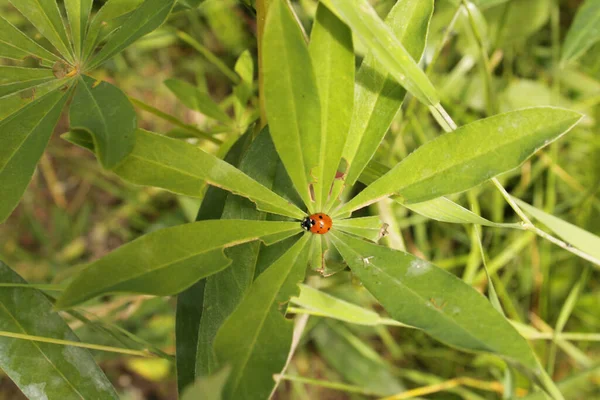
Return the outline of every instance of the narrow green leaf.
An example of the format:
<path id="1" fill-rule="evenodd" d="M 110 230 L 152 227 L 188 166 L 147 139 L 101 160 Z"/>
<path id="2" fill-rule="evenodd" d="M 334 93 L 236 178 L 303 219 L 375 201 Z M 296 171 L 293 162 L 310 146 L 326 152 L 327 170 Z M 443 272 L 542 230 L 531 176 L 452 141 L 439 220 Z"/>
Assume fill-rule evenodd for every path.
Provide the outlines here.
<path id="1" fill-rule="evenodd" d="M 384 318 L 373 311 L 348 302 L 306 285 L 300 284 L 300 295 L 297 297 L 292 297 L 290 302 L 311 311 L 318 313 L 318 315 L 353 324 L 371 326 L 375 326 L 384 324 L 397 325 L 404 325 L 398 322 Z"/>
<path id="2" fill-rule="evenodd" d="M 267 399 L 275 386 L 273 375 L 281 371 L 285 364 L 292 340 L 293 322 L 284 317 L 285 308 L 281 307 L 298 291 L 297 284 L 304 279 L 308 258 L 308 244 L 311 234 L 303 234 L 301 238 L 283 255 L 256 279 L 242 301 L 220 329 L 215 340 L 215 350 L 218 359 L 223 365 L 228 364 L 232 366 L 232 375 L 226 387 L 226 398 L 235 399 Z"/>
<path id="3" fill-rule="evenodd" d="M 173 295 L 186 289 L 200 279 L 222 270 L 230 264 L 230 260 L 223 254 L 223 248 L 260 239 L 264 240 L 269 235 L 284 232 L 297 232 L 301 230 L 297 222 L 290 222 L 228 220 L 216 220 L 195 222 L 152 232 L 122 246 L 106 256 L 90 264 L 71 282 L 55 305 L 59 308 L 72 307 L 96 296 L 114 292 L 128 292 L 158 295 Z"/>
<path id="4" fill-rule="evenodd" d="M 223 391 L 228 378 L 231 372 L 231 368 L 226 367 L 210 376 L 204 376 L 197 379 L 192 386 L 187 389 L 183 394 L 180 400 L 222 400 Z"/>
<path id="5" fill-rule="evenodd" d="M 42 155 L 60 115 L 67 98 L 66 93 L 56 90 L 26 106 L 18 112 L 0 122 L 0 136 L 2 140 L 2 146 L 0 146 L 0 186 L 2 190 L 2 196 L 0 200 L 0 222 L 4 222 L 16 206 L 30 181 L 37 163 Z"/>
<path id="6" fill-rule="evenodd" d="M 513 198 L 521 208 L 545 225 L 557 235 L 570 244 L 596 258 L 600 260 L 600 237 L 552 215 L 545 212 L 514 197 Z"/>
<path id="7" fill-rule="evenodd" d="M 319 353 L 329 365 L 333 367 L 347 381 L 362 388 L 371 393 L 381 396 L 387 396 L 399 393 L 405 390 L 395 377 L 390 368 L 380 356 L 368 345 L 362 341 L 347 328 L 343 324 L 332 321 L 327 321 L 318 325 L 312 332 L 312 336 L 317 346 Z"/>
<path id="8" fill-rule="evenodd" d="M 112 57 L 127 47 L 141 37 L 151 32 L 157 28 L 165 21 L 171 10 L 176 0 L 145 0 L 139 7 L 135 9 L 123 24 L 119 30 L 112 35 L 104 46 L 90 61 L 89 69 L 93 69 L 108 59 Z"/>
<path id="9" fill-rule="evenodd" d="M 0 15 L 0 57 L 3 57 L 18 60 L 22 59 L 28 56 L 33 56 L 49 62 L 54 62 L 59 60 L 58 57 L 42 47 L 27 36 Z"/>
<path id="10" fill-rule="evenodd" d="M 98 83 L 90 77 L 84 76 L 79 78 L 78 84 L 69 111 L 71 129 L 84 130 L 90 133 L 94 141 L 94 147 L 99 161 L 106 169 L 112 169 L 118 164 L 132 151 L 135 141 L 135 132 L 137 125 L 137 117 L 133 106 L 129 101 L 127 97 L 121 90 L 107 82 Z"/>
<path id="11" fill-rule="evenodd" d="M 550 107 L 535 107 L 501 114 L 474 122 L 447 133 L 427 143 L 416 150 L 336 212 L 335 216 L 344 215 L 391 195 L 399 195 L 403 203 L 417 203 L 453 193 L 461 192 L 517 167 L 539 149 L 557 139 L 571 129 L 582 118 L 581 114 L 572 111 Z"/>
<path id="12" fill-rule="evenodd" d="M 319 96 L 309 52 L 301 30 L 288 5 L 284 0 L 275 0 L 269 7 L 263 41 L 263 68 L 265 104 L 272 138 L 281 159 L 294 185 L 310 212 L 317 211 L 309 193 L 309 183 L 314 183 L 314 174 L 320 162 L 321 124 Z"/>
<path id="13" fill-rule="evenodd" d="M 354 80 L 355 64 L 351 31 L 346 25 L 324 6 L 320 3 L 312 29 L 309 50 L 315 70 L 316 81 L 321 102 L 321 121 L 320 156 L 319 166 L 313 173 L 316 177 L 316 181 L 313 187 L 315 192 L 316 210 L 321 211 L 329 196 L 330 189 L 339 166 L 351 119 L 354 97 Z"/>
<path id="14" fill-rule="evenodd" d="M 35 68 L 27 68 L 11 66 L 0 66 L 0 85 L 5 85 L 11 83 L 20 82 L 50 78 L 54 78 L 53 72 L 49 69 Z"/>
<path id="15" fill-rule="evenodd" d="M 218 363 L 212 346 L 218 330 L 227 318 L 236 308 L 259 272 L 265 262 L 261 256 L 263 246 L 258 242 L 239 245 L 226 250 L 226 256 L 232 260 L 231 267 L 207 278 L 204 297 L 204 308 L 198 334 L 196 368 L 196 375 L 203 375 L 215 372 Z M 280 161 L 270 137 L 267 129 L 263 129 L 244 154 L 239 164 L 239 170 L 269 189 L 275 190 L 275 177 Z M 229 193 L 223 201 L 224 205 L 221 216 L 223 220 L 230 219 L 261 220 L 266 219 L 266 214 L 257 211 L 253 203 L 246 199 Z M 289 245 L 287 240 L 271 247 L 282 246 L 285 250 Z"/>
<path id="16" fill-rule="evenodd" d="M 133 151 L 113 170 L 117 175 L 130 182 L 137 184 L 160 187 L 176 193 L 202 198 L 204 182 L 227 190 L 231 192 L 247 198 L 256 203 L 258 208 L 264 211 L 301 219 L 306 214 L 290 202 L 277 195 L 229 164 L 185 142 L 169 138 L 138 129 L 136 133 L 136 143 Z M 158 153 L 155 149 L 162 149 Z"/>
<path id="17" fill-rule="evenodd" d="M 119 399 L 105 375 L 95 362 L 89 351 L 81 348 L 5 337 L 0 337 L 0 367 L 22 391 L 30 399 L 62 400 L 67 399 Z M 52 311 L 52 305 L 41 292 L 28 288 L 5 288 L 0 289 L 0 330 L 22 334 L 74 341 L 80 341 L 56 311 Z M 21 277 L 0 261 L 0 282 L 4 283 L 27 284 Z"/>
<path id="18" fill-rule="evenodd" d="M 423 330 L 435 339 L 463 350 L 481 352 L 489 352 L 520 363 L 537 374 L 537 361 L 526 341 L 501 314 L 497 312 L 485 297 L 452 274 L 412 255 L 373 244 L 335 231 L 332 235 L 332 240 L 354 273 L 394 319 Z"/>
<path id="19" fill-rule="evenodd" d="M 367 0 L 357 0 L 350 2 L 346 0 L 321 0 L 325 5 L 337 14 L 351 27 L 354 32 L 395 79 L 412 94 L 426 105 L 434 106 L 439 104 L 439 98 L 436 90 L 425 74 L 418 66 L 416 62 L 395 35 L 391 28 L 386 25 L 379 17 L 376 12 Z"/>
<path id="20" fill-rule="evenodd" d="M 108 0 L 96 14 L 92 19 L 87 30 L 84 43 L 83 54 L 83 59 L 87 61 L 89 57 L 101 40 L 121 27 L 123 23 L 127 18 L 129 13 L 136 9 L 144 0 Z"/>
<path id="21" fill-rule="evenodd" d="M 334 223 L 334 229 L 338 229 L 344 232 L 352 234 L 366 239 L 372 241 L 377 241 L 387 233 L 387 224 L 384 224 L 379 216 L 373 216 L 369 217 L 355 218 L 350 219 L 336 220 Z"/>
<path id="22" fill-rule="evenodd" d="M 229 116 L 213 101 L 209 95 L 198 88 L 184 81 L 176 79 L 167 79 L 164 83 L 169 89 L 184 105 L 205 115 L 208 117 L 224 123 L 229 123 L 231 120 Z"/>
<path id="23" fill-rule="evenodd" d="M 0 85 L 0 98 L 1 99 L 20 92 L 24 94 L 28 92 L 32 93 L 34 87 L 37 87 L 50 82 L 55 79 L 53 75 L 52 77 L 43 78 L 24 81 Z M 13 99 L 12 105 L 17 104 L 13 101 L 17 99 Z M 20 98 L 24 101 L 28 100 L 27 99 Z M 12 101 L 8 101 L 9 105 Z M 3 101 L 0 100 L 0 104 Z M 30 89 L 29 91 L 26 89 Z"/>
<path id="24" fill-rule="evenodd" d="M 56 0 L 9 0 L 13 6 L 31 22 L 37 29 L 60 53 L 66 60 L 73 64 L 74 60 L 70 47 L 70 43 L 65 28 Z"/>
<path id="25" fill-rule="evenodd" d="M 600 41 L 600 3 L 596 0 L 586 0 L 578 9 L 575 19 L 570 27 L 565 40 L 562 50 L 561 62 L 564 63 L 577 59 L 596 42 Z"/>
<path id="26" fill-rule="evenodd" d="M 90 14 L 92 7 L 93 0 L 65 0 L 65 7 L 69 21 L 70 31 L 74 49 L 75 58 L 79 61 L 81 60 L 83 40 L 84 40 Z"/>
<path id="27" fill-rule="evenodd" d="M 421 215 L 434 220 L 450 223 L 469 224 L 474 224 L 491 227 L 504 228 L 521 228 L 521 224 L 496 223 L 488 220 L 476 214 L 445 197 L 440 197 L 435 199 L 424 202 L 411 204 L 403 204 L 398 198 L 394 198 L 398 203 L 411 210 Z"/>
<path id="28" fill-rule="evenodd" d="M 208 278 L 199 281 L 177 296 L 176 325 L 176 356 L 178 392 L 181 396 L 184 388 L 193 383 L 196 376 L 196 358 L 200 325 L 204 306 L 205 288 Z M 222 215 L 228 195 L 229 193 L 217 187 L 211 186 L 207 190 L 197 215 L 196 221 L 219 219 Z M 250 136 L 250 131 L 237 140 L 225 156 L 224 161 L 235 166 L 239 164 L 240 159 Z"/>
<path id="29" fill-rule="evenodd" d="M 67 85 L 69 82 L 69 78 L 59 80 L 53 79 L 49 81 L 46 81 L 35 86 L 27 87 L 16 92 L 9 90 L 10 93 L 0 98 L 0 121 L 18 112 L 25 107 L 39 99 L 47 94 Z"/>
<path id="30" fill-rule="evenodd" d="M 353 185 L 369 161 L 374 155 L 402 104 L 407 91 L 388 73 L 386 66 L 376 58 L 372 50 L 364 59 L 357 73 L 357 82 L 355 96 L 355 108 L 352 115 L 350 128 L 343 156 L 351 164 L 345 181 L 347 185 Z M 400 0 L 394 6 L 386 18 L 386 23 L 414 60 L 420 60 L 425 46 L 429 25 L 433 11 L 433 0 Z"/>
<path id="31" fill-rule="evenodd" d="M 235 97 L 234 109 L 236 118 L 238 125 L 242 123 L 244 114 L 246 110 L 247 104 L 253 93 L 254 66 L 253 61 L 254 63 L 251 53 L 246 49 L 239 57 L 235 65 L 234 70 L 240 78 L 240 82 L 233 89 Z"/>

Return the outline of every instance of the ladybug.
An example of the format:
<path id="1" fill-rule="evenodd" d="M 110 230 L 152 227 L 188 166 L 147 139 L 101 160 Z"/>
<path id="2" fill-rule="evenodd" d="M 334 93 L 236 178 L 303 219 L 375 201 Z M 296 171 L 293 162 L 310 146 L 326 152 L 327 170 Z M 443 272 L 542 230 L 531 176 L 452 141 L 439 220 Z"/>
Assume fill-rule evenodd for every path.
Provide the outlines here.
<path id="1" fill-rule="evenodd" d="M 306 217 L 302 220 L 301 225 L 302 229 L 309 231 L 316 234 L 325 234 L 331 229 L 332 225 L 332 220 L 330 216 L 326 214 L 322 213 L 317 213 Z"/>

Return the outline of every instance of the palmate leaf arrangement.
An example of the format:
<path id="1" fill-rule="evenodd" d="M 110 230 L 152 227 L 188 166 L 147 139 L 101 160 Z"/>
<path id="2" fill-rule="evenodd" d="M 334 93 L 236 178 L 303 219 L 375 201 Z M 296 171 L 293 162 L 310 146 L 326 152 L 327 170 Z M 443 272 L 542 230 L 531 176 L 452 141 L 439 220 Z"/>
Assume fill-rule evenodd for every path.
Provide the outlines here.
<path id="1" fill-rule="evenodd" d="M 0 293 L 0 366 L 29 398 L 68 399 L 72 398 L 103 399 L 118 396 L 87 350 L 77 347 L 77 339 L 55 310 L 66 310 L 106 293 L 132 292 L 159 296 L 178 295 L 177 324 L 177 360 L 179 389 L 192 384 L 195 379 L 228 368 L 214 377 L 199 379 L 187 398 L 203 392 L 202 385 L 224 386 L 224 399 L 267 399 L 276 386 L 273 376 L 284 371 L 292 343 L 294 325 L 285 315 L 289 302 L 338 318 L 363 323 L 358 306 L 345 317 L 320 307 L 331 297 L 302 284 L 308 266 L 326 276 L 336 272 L 335 265 L 347 266 L 398 324 L 421 330 L 445 344 L 467 351 L 493 353 L 520 369 L 555 400 L 563 397 L 544 371 L 525 339 L 515 330 L 497 306 L 466 283 L 423 259 L 375 243 L 386 230 L 379 216 L 351 218 L 352 213 L 388 197 L 429 219 L 532 231 L 597 264 L 598 238 L 509 196 L 493 177 L 518 167 L 534 153 L 571 130 L 582 117 L 577 112 L 551 107 L 529 108 L 492 116 L 458 128 L 441 106 L 435 89 L 417 63 L 424 48 L 434 0 L 398 0 L 384 23 L 365 0 L 320 0 L 309 41 L 286 1 L 258 2 L 257 8 L 270 4 L 265 22 L 259 22 L 261 94 L 268 126 L 255 136 L 252 126 L 235 142 L 223 160 L 189 143 L 137 128 L 134 107 L 118 88 L 85 75 L 141 37 L 161 25 L 175 6 L 175 0 L 109 1 L 91 18 L 92 0 L 64 0 L 68 29 L 54 0 L 15 0 L 10 2 L 31 22 L 56 51 L 47 50 L 0 17 L 0 57 L 19 61 L 31 56 L 40 67 L 0 66 L 0 221 L 4 221 L 17 204 L 28 183 L 66 103 L 69 107 L 70 130 L 63 138 L 93 151 L 102 165 L 130 183 L 160 187 L 179 194 L 204 198 L 197 222 L 151 232 L 88 265 L 70 283 L 53 305 L 42 293 L 29 287 L 16 273 L 0 262 L 3 287 Z M 389 170 L 372 159 L 408 92 L 428 107 L 446 133 L 422 146 Z M 473 213 L 444 197 L 492 180 L 524 222 L 517 224 L 496 224 Z M 221 109 L 208 106 L 192 87 L 174 79 L 166 83 L 184 103 L 219 121 L 229 118 Z M 247 103 L 252 76 L 251 59 L 245 53 L 236 69 L 242 80 L 233 90 L 240 105 Z M 522 208 L 560 235 L 563 230 L 576 230 L 580 240 L 567 244 L 532 225 Z M 369 50 L 356 74 L 353 33 Z M 358 181 L 368 186 L 346 201 Z M 320 214 L 327 222 L 319 232 Z"/>

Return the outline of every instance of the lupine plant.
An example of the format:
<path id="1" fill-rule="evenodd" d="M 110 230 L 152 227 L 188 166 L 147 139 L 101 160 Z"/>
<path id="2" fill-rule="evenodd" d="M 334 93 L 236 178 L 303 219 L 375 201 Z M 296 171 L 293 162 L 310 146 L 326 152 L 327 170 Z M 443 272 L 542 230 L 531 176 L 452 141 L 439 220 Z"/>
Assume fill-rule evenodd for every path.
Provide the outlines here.
<path id="1" fill-rule="evenodd" d="M 308 35 L 286 0 L 258 0 L 244 3 L 257 17 L 259 103 L 256 110 L 246 108 L 253 93 L 254 67 L 251 55 L 245 51 L 235 65 L 232 114 L 212 102 L 200 89 L 177 78 L 164 82 L 183 104 L 236 131 L 215 156 L 189 141 L 138 128 L 134 104 L 119 88 L 93 77 L 94 71 L 133 42 L 159 27 L 172 12 L 198 6 L 199 1 L 154 0 L 107 0 L 100 9 L 90 0 L 11 0 L 11 4 L 30 21 L 45 40 L 33 40 L 0 16 L 0 57 L 11 61 L 0 67 L 0 221 L 5 221 L 17 205 L 62 114 L 68 115 L 68 129 L 61 138 L 93 152 L 101 166 L 125 181 L 203 199 L 196 222 L 150 232 L 80 269 L 56 299 L 29 285 L 4 263 L 0 263 L 0 366 L 30 399 L 110 399 L 118 397 L 107 378 L 62 318 L 61 313 L 76 315 L 80 304 L 107 294 L 131 293 L 177 297 L 176 358 L 178 385 L 183 398 L 267 399 L 275 392 L 308 322 L 298 310 L 360 325 L 386 324 L 420 330 L 441 343 L 466 352 L 490 354 L 518 371 L 543 397 L 565 398 L 526 339 L 505 315 L 489 277 L 487 297 L 459 277 L 398 247 L 377 244 L 397 218 L 369 213 L 371 206 L 388 200 L 434 221 L 517 230 L 537 235 L 599 267 L 599 238 L 511 196 L 496 177 L 522 165 L 537 151 L 564 136 L 582 120 L 582 114 L 564 108 L 534 107 L 499 113 L 495 103 L 486 44 L 482 38 L 480 9 L 502 0 L 455 1 L 469 39 L 479 51 L 488 115 L 458 127 L 441 103 L 440 94 L 420 65 L 427 41 L 434 0 L 398 0 L 383 20 L 367 0 L 320 0 Z M 405 99 L 428 108 L 432 118 L 445 131 L 390 167 L 376 156 Z M 325 280 L 348 267 L 354 277 L 378 301 L 388 318 L 304 284 L 308 270 Z M 517 223 L 491 222 L 447 197 L 490 181 L 519 219 Z M 588 0 L 565 44 L 562 63 L 578 58 L 598 39 L 598 4 Z M 187 125 L 188 133 L 208 141 L 211 137 Z M 535 226 L 530 216 L 544 223 L 550 231 Z M 362 60 L 357 68 L 358 44 Z M 395 386 L 388 394 L 404 390 Z"/>

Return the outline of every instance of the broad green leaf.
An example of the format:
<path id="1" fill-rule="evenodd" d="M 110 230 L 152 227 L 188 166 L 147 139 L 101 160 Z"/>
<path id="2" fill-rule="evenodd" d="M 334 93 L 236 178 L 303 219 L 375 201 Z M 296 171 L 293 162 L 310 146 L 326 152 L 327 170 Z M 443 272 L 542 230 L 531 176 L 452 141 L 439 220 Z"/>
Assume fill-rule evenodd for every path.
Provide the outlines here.
<path id="1" fill-rule="evenodd" d="M 537 361 L 526 341 L 501 314 L 496 311 L 487 299 L 474 289 L 452 274 L 412 255 L 373 244 L 335 231 L 332 235 L 332 240 L 354 273 L 394 319 L 423 330 L 435 339 L 457 348 L 469 351 L 492 353 L 513 361 L 517 361 L 537 374 Z"/>
<path id="2" fill-rule="evenodd" d="M 369 161 L 374 155 L 402 104 L 407 91 L 388 73 L 385 65 L 377 59 L 373 52 L 369 52 L 363 61 L 357 73 L 357 82 L 355 92 L 355 107 L 352 115 L 350 128 L 343 155 L 350 165 L 346 181 L 347 185 L 353 185 Z M 430 21 L 433 11 L 433 0 L 400 0 L 394 6 L 386 18 L 386 22 L 396 37 L 404 46 L 412 58 L 418 61 L 421 57 L 425 46 Z"/>
<path id="3" fill-rule="evenodd" d="M 562 50 L 561 62 L 564 63 L 578 58 L 595 43 L 600 41 L 600 3 L 596 0 L 587 0 L 579 7 L 575 19 L 570 27 L 565 40 Z"/>
<path id="4" fill-rule="evenodd" d="M 179 100 L 187 107 L 200 112 L 208 117 L 224 123 L 230 123 L 230 118 L 210 97 L 207 93 L 192 85 L 184 81 L 176 79 L 167 79 L 164 83 Z"/>
<path id="5" fill-rule="evenodd" d="M 315 342 L 320 356 L 349 382 L 379 396 L 387 396 L 399 393 L 405 390 L 395 377 L 390 368 L 380 356 L 367 344 L 362 341 L 347 328 L 340 323 L 332 321 L 327 321 L 319 324 L 313 331 L 311 335 Z"/>
<path id="6" fill-rule="evenodd" d="M 352 39 L 352 34 L 348 27 L 321 3 L 318 7 L 314 24 L 312 29 L 309 50 L 314 68 L 317 85 L 321 102 L 321 119 L 320 158 L 319 166 L 313 173 L 316 177 L 316 181 L 313 186 L 315 194 L 316 210 L 321 211 L 329 196 L 330 190 L 340 163 L 342 152 L 350 124 L 354 98 L 354 78 L 355 64 Z"/>
<path id="7" fill-rule="evenodd" d="M 236 246 L 226 250 L 226 256 L 232 260 L 230 267 L 212 276 L 207 278 L 203 300 L 204 304 L 197 343 L 197 357 L 195 366 L 197 376 L 215 372 L 217 362 L 213 348 L 213 342 L 218 330 L 226 319 L 235 309 L 261 269 L 261 265 L 264 261 L 261 257 L 262 246 L 256 242 Z M 238 168 L 253 179 L 271 190 L 275 189 L 274 180 L 280 161 L 269 135 L 268 130 L 264 129 L 252 143 L 240 161 Z M 252 202 L 242 197 L 230 194 L 223 200 L 224 204 L 221 219 L 266 220 L 266 214 L 257 211 Z M 275 246 L 289 246 L 287 240 Z"/>
<path id="8" fill-rule="evenodd" d="M 4 85 L 12 83 L 28 81 L 51 78 L 55 78 L 51 69 L 36 68 L 27 68 L 11 66 L 0 66 L 0 85 Z"/>
<path id="9" fill-rule="evenodd" d="M 9 0 L 13 6 L 31 22 L 37 29 L 60 53 L 66 60 L 73 64 L 74 60 L 70 46 L 70 42 L 67 36 L 66 30 L 56 0 Z"/>
<path id="10" fill-rule="evenodd" d="M 121 27 L 128 14 L 134 10 L 145 0 L 108 0 L 91 20 L 85 38 L 83 52 L 84 60 L 87 60 L 103 37 L 111 33 L 115 30 Z"/>
<path id="11" fill-rule="evenodd" d="M 263 40 L 262 69 L 264 80 L 264 91 L 266 111 L 272 139 L 294 185 L 310 212 L 317 211 L 309 193 L 309 184 L 314 183 L 314 177 L 320 162 L 321 118 L 319 96 L 309 52 L 301 30 L 288 5 L 284 0 L 275 0 L 269 7 Z"/>
<path id="12" fill-rule="evenodd" d="M 539 149 L 557 139 L 568 131 L 582 118 L 581 114 L 572 111 L 550 107 L 536 107 L 509 112 L 473 122 L 441 136 L 425 144 L 412 153 L 383 176 L 369 186 L 339 210 L 334 216 L 344 215 L 391 195 L 398 195 L 402 204 L 418 203 L 442 196 L 463 191 L 482 183 L 500 174 L 516 168 Z"/>
<path id="13" fill-rule="evenodd" d="M 182 394 L 185 387 L 192 384 L 196 376 L 196 357 L 200 325 L 203 311 L 205 287 L 207 279 L 203 279 L 181 293 L 177 297 L 176 324 L 176 354 L 178 393 Z M 196 221 L 219 219 L 222 215 L 228 194 L 229 193 L 217 187 L 211 186 L 207 190 L 197 215 Z M 251 134 L 248 132 L 237 140 L 225 156 L 224 161 L 237 166 Z"/>
<path id="14" fill-rule="evenodd" d="M 90 14 L 92 7 L 93 0 L 65 0 L 65 8 L 67 13 L 73 45 L 75 58 L 80 61 L 81 59 L 83 40 L 84 40 Z"/>
<path id="15" fill-rule="evenodd" d="M 348 302 L 306 285 L 300 284 L 300 295 L 297 297 L 292 297 L 290 301 L 292 303 L 314 312 L 318 315 L 354 324 L 370 326 L 375 326 L 384 324 L 393 325 L 402 325 L 401 323 L 382 317 L 373 311 Z"/>
<path id="16" fill-rule="evenodd" d="M 521 208 L 545 225 L 556 234 L 571 245 L 600 260 L 600 237 L 552 215 L 545 212 L 522 201 L 513 197 L 513 198 Z"/>
<path id="17" fill-rule="evenodd" d="M 29 399 L 63 400 L 68 399 L 93 399 L 102 400 L 119 398 L 110 383 L 89 352 L 82 348 L 4 337 L 0 337 L 0 367 Z M 15 333 L 74 341 L 79 341 L 75 335 L 57 312 L 53 311 L 51 302 L 40 292 L 34 289 L 17 287 L 9 288 L 4 287 L 0 292 L 0 330 Z M 27 284 L 21 277 L 0 261 L 0 283 Z"/>
<path id="18" fill-rule="evenodd" d="M 3 57 L 17 60 L 21 60 L 28 56 L 33 56 L 49 62 L 54 62 L 59 60 L 58 57 L 42 47 L 20 31 L 0 15 L 0 57 Z"/>
<path id="19" fill-rule="evenodd" d="M 226 367 L 212 375 L 200 377 L 186 390 L 184 392 L 180 400 L 223 400 L 222 396 L 224 388 L 231 371 L 230 367 Z"/>
<path id="20" fill-rule="evenodd" d="M 36 165 L 42 155 L 57 122 L 67 98 L 64 92 L 56 90 L 36 100 L 0 122 L 0 138 L 2 138 L 2 146 L 0 146 L 0 186 L 2 190 L 2 196 L 0 200 L 0 223 L 5 221 L 16 206 L 32 178 Z"/>
<path id="21" fill-rule="evenodd" d="M 94 297 L 107 293 L 120 292 L 142 293 L 163 296 L 176 294 L 189 287 L 200 279 L 213 274 L 227 267 L 231 261 L 223 252 L 224 248 L 260 239 L 268 243 L 270 235 L 285 232 L 299 232 L 301 227 L 295 222 L 254 221 L 234 220 L 213 220 L 196 222 L 152 232 L 122 246 L 106 256 L 90 264 L 71 282 L 57 302 L 57 308 L 66 308 L 74 306 Z"/>
<path id="22" fill-rule="evenodd" d="M 61 139 L 62 138 L 67 141 L 80 147 L 92 151 L 90 152 L 95 152 L 95 148 L 94 141 L 91 135 L 87 131 L 81 130 L 74 130 L 65 133 L 61 135 Z"/>
<path id="23" fill-rule="evenodd" d="M 99 161 L 106 169 L 112 169 L 117 165 L 132 151 L 135 141 L 135 132 L 137 125 L 137 117 L 133 106 L 129 101 L 127 97 L 121 90 L 107 82 L 96 82 L 92 78 L 85 76 L 80 78 L 69 110 L 70 124 L 71 129 L 84 130 L 89 132 L 94 141 L 94 147 Z"/>
<path id="24" fill-rule="evenodd" d="M 373 216 L 371 217 L 354 218 L 350 219 L 336 220 L 333 227 L 342 231 L 348 233 L 373 241 L 377 241 L 387 233 L 387 224 L 384 224 L 379 216 Z"/>
<path id="25" fill-rule="evenodd" d="M 60 80 L 54 79 L 43 82 L 34 86 L 27 87 L 15 92 L 9 90 L 10 93 L 0 98 L 0 121 L 5 119 L 15 113 L 47 94 L 67 85 L 69 84 L 70 78 L 58 79 Z"/>
<path id="26" fill-rule="evenodd" d="M 340 16 L 342 20 L 348 24 L 365 45 L 386 69 L 391 76 L 424 104 L 434 106 L 439 104 L 439 98 L 436 90 L 428 78 L 395 35 L 392 29 L 385 24 L 378 16 L 376 12 L 367 0 L 357 0 L 353 1 L 341 0 L 321 0 L 325 5 Z"/>
<path id="27" fill-rule="evenodd" d="M 236 168 L 190 144 L 139 129 L 136 133 L 136 143 L 133 151 L 113 170 L 117 175 L 130 182 L 137 184 L 160 187 L 177 193 L 195 197 L 202 197 L 203 193 L 204 182 L 227 190 L 231 192 L 248 198 L 257 204 L 258 209 L 265 211 L 300 219 L 306 214 L 290 202 L 277 195 Z"/>
<path id="28" fill-rule="evenodd" d="M 398 198 L 393 198 L 405 207 L 421 215 L 434 220 L 450 223 L 469 224 L 474 224 L 491 227 L 506 228 L 521 228 L 521 224 L 496 223 L 488 220 L 476 214 L 445 197 L 442 197 L 424 202 L 411 204 L 404 204 L 400 202 Z"/>
<path id="29" fill-rule="evenodd" d="M 174 4 L 175 0 L 145 0 L 140 6 L 133 11 L 118 31 L 113 34 L 99 52 L 92 57 L 88 69 L 93 69 L 108 59 L 112 57 L 127 47 L 141 37 L 151 32 L 157 28 L 165 21 L 171 10 Z"/>
<path id="30" fill-rule="evenodd" d="M 549 20 L 552 1 L 548 0 L 512 0 L 505 5 L 486 10 L 486 17 L 492 28 L 496 30 L 495 35 L 500 45 L 508 47 L 516 42 L 524 41 L 545 26 Z"/>
<path id="31" fill-rule="evenodd" d="M 293 322 L 285 318 L 283 305 L 298 291 L 297 284 L 304 279 L 307 264 L 310 234 L 304 234 L 297 242 L 256 279 L 241 302 L 220 329 L 215 340 L 215 352 L 220 363 L 232 366 L 232 373 L 225 392 L 228 399 L 267 399 L 275 384 L 273 374 L 279 373 L 285 364 L 292 341 Z"/>

